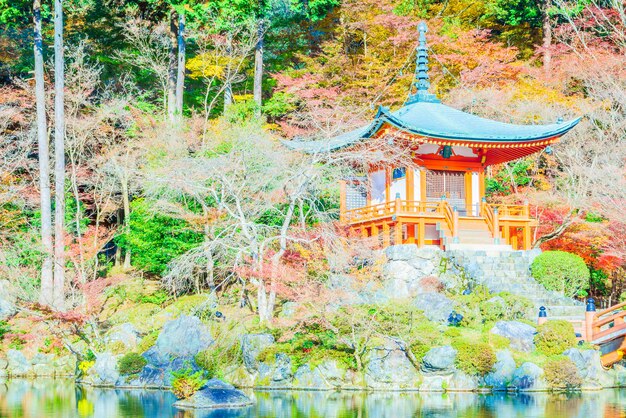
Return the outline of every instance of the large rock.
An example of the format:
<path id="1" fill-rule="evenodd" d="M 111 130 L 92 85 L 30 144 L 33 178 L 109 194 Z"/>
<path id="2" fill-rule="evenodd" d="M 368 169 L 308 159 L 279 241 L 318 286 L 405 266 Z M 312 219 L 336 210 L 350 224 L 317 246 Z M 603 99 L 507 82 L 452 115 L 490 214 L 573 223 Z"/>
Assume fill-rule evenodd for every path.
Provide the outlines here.
<path id="1" fill-rule="evenodd" d="M 603 369 L 600 358 L 600 352 L 595 350 L 583 350 L 572 348 L 565 351 L 563 354 L 571 359 L 577 368 L 580 376 L 582 379 L 582 389 L 599 389 L 613 386 L 615 382 L 615 378 L 610 373 Z"/>
<path id="2" fill-rule="evenodd" d="M 548 389 L 548 386 L 544 378 L 544 371 L 538 366 L 533 363 L 526 362 L 516 369 L 514 373 L 513 378 L 509 386 L 510 389 L 515 389 L 521 391 L 543 391 Z"/>
<path id="3" fill-rule="evenodd" d="M 247 370 L 251 372 L 258 371 L 260 363 L 257 358 L 264 349 L 274 344 L 275 340 L 271 334 L 247 334 L 242 336 L 241 341 L 242 357 L 243 355 L 244 364 Z"/>
<path id="4" fill-rule="evenodd" d="M 475 391 L 478 387 L 479 380 L 478 377 L 470 375 L 461 371 L 457 370 L 450 378 L 447 384 L 446 390 L 449 391 L 466 392 Z"/>
<path id="5" fill-rule="evenodd" d="M 54 354 L 49 354 L 37 353 L 31 360 L 34 375 L 39 376 L 55 376 L 54 358 Z"/>
<path id="6" fill-rule="evenodd" d="M 176 319 L 165 323 L 154 346 L 142 354 L 148 363 L 136 378 L 122 384 L 130 386 L 153 387 L 161 388 L 171 386 L 171 372 L 184 368 L 199 369 L 195 362 L 195 355 L 209 347 L 213 342 L 208 326 L 204 324 L 195 316 L 182 315 Z"/>
<path id="7" fill-rule="evenodd" d="M 426 374 L 436 374 L 440 375 L 453 373 L 455 369 L 454 365 L 457 353 L 455 349 L 450 346 L 443 346 L 441 347 L 436 347 L 429 350 L 424 357 L 422 361 L 422 372 Z"/>
<path id="8" fill-rule="evenodd" d="M 92 384 L 99 386 L 115 386 L 120 379 L 120 374 L 117 367 L 117 361 L 119 356 L 116 356 L 109 352 L 106 352 L 97 354 L 95 364 L 87 371 L 87 381 Z"/>
<path id="9" fill-rule="evenodd" d="M 484 378 L 484 382 L 485 386 L 490 387 L 495 391 L 506 391 L 509 384 L 513 378 L 516 369 L 516 365 L 511 353 L 509 350 L 501 350 L 496 355 L 497 360 L 493 368 L 492 372 L 488 373 Z"/>
<path id="10" fill-rule="evenodd" d="M 322 363 L 312 369 L 309 364 L 305 364 L 299 367 L 294 375 L 293 388 L 312 389 L 330 389 L 343 387 L 346 383 L 345 376 L 347 375 L 345 368 L 340 367 L 336 360 L 330 360 Z"/>
<path id="11" fill-rule="evenodd" d="M 214 341 L 210 333 L 209 327 L 201 322 L 199 318 L 192 316 L 181 315 L 177 319 L 167 322 L 160 333 L 153 348 L 166 360 L 176 357 L 193 357 L 200 352 L 208 348 Z"/>
<path id="12" fill-rule="evenodd" d="M 15 314 L 17 310 L 15 305 L 16 299 L 11 287 L 9 281 L 5 280 L 0 280 L 0 320 L 4 320 L 10 317 Z"/>
<path id="13" fill-rule="evenodd" d="M 413 244 L 404 244 L 400 245 L 394 245 L 390 246 L 385 249 L 385 254 L 390 261 L 396 261 L 400 260 L 404 261 L 413 259 L 418 256 L 418 249 L 417 245 Z"/>
<path id="14" fill-rule="evenodd" d="M 420 277 L 415 269 L 405 261 L 390 261 L 383 266 L 384 283 L 383 285 L 384 289 L 383 292 L 389 299 L 401 299 L 408 298 L 418 293 L 419 281 Z"/>
<path id="15" fill-rule="evenodd" d="M 399 349 L 383 347 L 369 350 L 365 358 L 365 383 L 368 388 L 377 389 L 389 389 L 393 390 L 417 388 L 419 387 L 420 376 L 407 357 L 405 352 Z"/>
<path id="16" fill-rule="evenodd" d="M 121 343 L 126 349 L 131 351 L 135 349 L 140 341 L 141 340 L 140 333 L 132 323 L 128 322 L 113 327 L 109 330 L 105 338 L 105 343 L 109 346 L 116 343 Z"/>
<path id="17" fill-rule="evenodd" d="M 525 352 L 530 352 L 534 350 L 534 336 L 536 331 L 535 328 L 530 325 L 516 321 L 498 321 L 490 331 L 491 333 L 503 336 L 510 340 L 510 345 L 512 349 Z"/>
<path id="18" fill-rule="evenodd" d="M 33 374 L 32 364 L 25 356 L 22 352 L 14 349 L 9 349 L 6 354 L 8 363 L 7 367 L 7 371 L 8 375 L 13 376 L 25 376 Z"/>
<path id="19" fill-rule="evenodd" d="M 245 407 L 253 404 L 252 400 L 241 391 L 228 384 L 217 379 L 211 379 L 205 386 L 189 398 L 178 401 L 174 403 L 174 407 L 185 409 L 228 409 Z"/>
<path id="20" fill-rule="evenodd" d="M 454 308 L 454 302 L 438 292 L 427 292 L 425 293 L 418 294 L 413 303 L 416 307 L 424 312 L 424 314 L 429 320 L 437 322 L 446 323 L 451 312 Z"/>

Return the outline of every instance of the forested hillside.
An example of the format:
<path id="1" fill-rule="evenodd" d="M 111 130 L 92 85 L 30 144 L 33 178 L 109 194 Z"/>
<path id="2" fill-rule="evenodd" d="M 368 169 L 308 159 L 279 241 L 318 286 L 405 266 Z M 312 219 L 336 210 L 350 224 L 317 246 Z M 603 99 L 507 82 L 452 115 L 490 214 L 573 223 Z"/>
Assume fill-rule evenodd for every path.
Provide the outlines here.
<path id="1" fill-rule="evenodd" d="M 592 295 L 612 305 L 626 296 L 626 11 L 621 1 L 577 0 L 235 0 L 64 0 L 64 23 L 56 28 L 52 1 L 0 0 L 0 279 L 9 280 L 22 303 L 47 305 L 85 318 L 102 308 L 102 289 L 136 276 L 160 281 L 162 288 L 154 297 L 164 298 L 211 290 L 258 313 L 260 321 L 271 321 L 279 300 L 312 300 L 330 297 L 322 286 L 331 271 L 363 272 L 358 261 L 367 251 L 338 226 L 338 180 L 356 166 L 287 151 L 281 140 L 330 137 L 369 122 L 379 106 L 396 108 L 406 100 L 414 74 L 418 22 L 428 23 L 431 88 L 446 105 L 500 121 L 529 124 L 548 123 L 581 116 L 583 121 L 560 143 L 546 152 L 490 169 L 486 186 L 491 202 L 529 203 L 540 224 L 534 235 L 541 249 L 558 249 L 580 255 L 591 270 L 591 281 L 577 295 Z M 41 48 L 37 48 L 36 26 L 40 18 Z"/>

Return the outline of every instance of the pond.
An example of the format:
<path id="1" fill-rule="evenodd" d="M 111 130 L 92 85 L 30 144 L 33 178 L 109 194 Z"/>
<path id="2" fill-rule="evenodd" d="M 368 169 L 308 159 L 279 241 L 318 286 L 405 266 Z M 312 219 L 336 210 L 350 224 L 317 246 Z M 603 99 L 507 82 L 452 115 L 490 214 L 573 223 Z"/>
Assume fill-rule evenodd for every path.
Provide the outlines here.
<path id="1" fill-rule="evenodd" d="M 475 394 L 471 393 L 429 394 L 394 392 L 378 392 L 372 393 L 350 392 L 284 391 L 255 391 L 250 393 L 257 401 L 255 406 L 238 410 L 204 411 L 182 411 L 172 407 L 175 397 L 168 391 L 105 389 L 80 386 L 68 379 L 15 380 L 0 382 L 0 417 L 56 418 L 91 417 L 111 418 L 116 417 L 184 418 L 305 417 L 341 418 L 356 417 L 396 418 L 411 417 L 485 417 L 556 418 L 561 417 L 598 418 L 602 417 L 613 418 L 626 417 L 626 390 L 606 390 L 595 392 L 564 394 Z"/>

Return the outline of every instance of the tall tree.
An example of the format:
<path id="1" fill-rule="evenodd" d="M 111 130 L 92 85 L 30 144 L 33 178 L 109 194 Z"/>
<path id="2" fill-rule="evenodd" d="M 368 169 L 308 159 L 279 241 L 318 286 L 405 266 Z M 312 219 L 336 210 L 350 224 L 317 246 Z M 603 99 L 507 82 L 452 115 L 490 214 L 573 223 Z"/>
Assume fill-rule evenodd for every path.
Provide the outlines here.
<path id="1" fill-rule="evenodd" d="M 177 44 L 178 48 L 178 61 L 176 85 L 176 113 L 182 116 L 185 78 L 186 46 L 185 32 L 186 24 L 186 14 L 184 9 L 181 9 L 178 13 L 178 40 Z"/>
<path id="2" fill-rule="evenodd" d="M 170 12 L 170 28 L 169 35 L 170 39 L 169 52 L 168 90 L 167 112 L 170 122 L 174 120 L 176 109 L 177 76 L 177 65 L 178 61 L 177 52 L 178 35 L 177 18 L 177 13 L 173 8 Z"/>
<path id="3" fill-rule="evenodd" d="M 34 42 L 35 82 L 35 88 L 37 115 L 37 137 L 38 141 L 40 197 L 41 223 L 41 236 L 44 255 L 41 270 L 41 291 L 39 300 L 41 304 L 49 306 L 53 304 L 53 263 L 54 255 L 52 231 L 51 197 L 50 180 L 50 163 L 45 102 L 44 70 L 41 13 L 41 0 L 33 0 Z"/>
<path id="4" fill-rule="evenodd" d="M 253 91 L 253 96 L 259 112 L 260 112 L 262 104 L 262 83 L 263 79 L 264 53 L 264 38 L 265 22 L 261 19 L 258 29 L 258 39 L 255 48 L 254 80 Z"/>
<path id="5" fill-rule="evenodd" d="M 54 7 L 54 44 L 55 58 L 54 62 L 55 72 L 55 124 L 54 135 L 55 157 L 55 231 L 54 254 L 55 258 L 53 298 L 53 304 L 56 309 L 63 310 L 65 306 L 65 241 L 64 237 L 65 195 L 65 121 L 64 98 L 64 68 L 63 15 L 63 0 L 55 0 Z"/>

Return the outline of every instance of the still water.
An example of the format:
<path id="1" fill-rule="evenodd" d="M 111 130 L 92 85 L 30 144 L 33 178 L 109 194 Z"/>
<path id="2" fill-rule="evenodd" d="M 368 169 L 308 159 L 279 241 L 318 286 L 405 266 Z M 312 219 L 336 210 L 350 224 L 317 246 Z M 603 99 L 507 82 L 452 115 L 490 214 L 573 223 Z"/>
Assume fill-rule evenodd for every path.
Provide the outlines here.
<path id="1" fill-rule="evenodd" d="M 12 380 L 0 383 L 0 417 L 55 418 L 93 417 L 102 418 L 132 417 L 179 418 L 316 417 L 332 418 L 365 417 L 388 418 L 421 417 L 444 418 L 450 417 L 492 418 L 549 418 L 570 417 L 585 418 L 606 417 L 611 418 L 626 417 L 626 390 L 610 390 L 579 394 L 560 395 L 540 394 L 444 394 L 329 392 L 299 391 L 258 391 L 249 393 L 257 400 L 255 406 L 238 410 L 206 411 L 181 411 L 171 406 L 175 399 L 171 393 L 163 391 L 100 389 L 75 385 L 72 380 L 56 379 Z"/>

